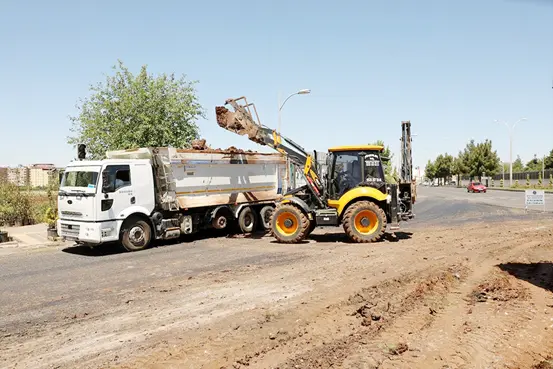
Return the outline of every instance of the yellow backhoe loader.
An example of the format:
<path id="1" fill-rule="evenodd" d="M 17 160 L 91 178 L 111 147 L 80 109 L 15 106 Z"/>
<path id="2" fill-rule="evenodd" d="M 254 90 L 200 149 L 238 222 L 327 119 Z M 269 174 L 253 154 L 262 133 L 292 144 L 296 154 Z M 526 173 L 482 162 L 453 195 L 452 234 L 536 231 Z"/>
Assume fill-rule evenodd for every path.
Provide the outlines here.
<path id="1" fill-rule="evenodd" d="M 254 103 L 248 103 L 245 97 L 226 100 L 225 105 L 231 105 L 233 112 L 222 106 L 216 107 L 217 122 L 222 128 L 241 135 L 247 135 L 249 139 L 262 145 L 266 145 L 288 156 L 291 162 L 303 169 L 305 185 L 287 192 L 277 204 L 271 216 L 271 232 L 280 243 L 296 243 L 302 241 L 318 226 L 337 226 L 342 225 L 345 232 L 352 241 L 360 243 L 374 242 L 380 240 L 388 229 L 392 233 L 398 230 L 400 221 L 406 221 L 414 217 L 413 208 L 415 201 L 415 184 L 412 177 L 411 142 L 410 121 L 402 122 L 402 134 L 401 167 L 399 184 L 386 183 L 383 160 L 390 160 L 382 157 L 383 146 L 372 145 L 337 146 L 328 149 L 326 174 L 321 179 L 317 162 L 317 151 L 312 155 L 292 140 L 261 124 Z M 253 118 L 252 109 L 256 117 L 257 121 Z"/>

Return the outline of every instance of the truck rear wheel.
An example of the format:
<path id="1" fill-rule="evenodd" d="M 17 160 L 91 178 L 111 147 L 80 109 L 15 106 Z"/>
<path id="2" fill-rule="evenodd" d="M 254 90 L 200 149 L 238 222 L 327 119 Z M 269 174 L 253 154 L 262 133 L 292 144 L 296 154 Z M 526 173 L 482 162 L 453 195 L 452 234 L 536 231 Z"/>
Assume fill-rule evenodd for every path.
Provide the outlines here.
<path id="1" fill-rule="evenodd" d="M 367 243 L 379 241 L 383 236 L 386 229 L 387 220 L 384 211 L 377 205 L 369 201 L 360 201 L 348 207 L 343 218 L 343 227 L 346 234 L 352 241 L 359 243 Z"/>
<path id="2" fill-rule="evenodd" d="M 251 207 L 246 207 L 241 210 L 239 215 L 238 222 L 240 229 L 243 233 L 252 233 L 255 228 L 257 222 L 257 218 L 255 213 Z"/>
<path id="3" fill-rule="evenodd" d="M 274 207 L 269 205 L 262 207 L 259 212 L 260 224 L 261 228 L 265 231 L 269 231 L 271 228 L 271 218 L 274 211 Z"/>
<path id="4" fill-rule="evenodd" d="M 271 219 L 271 230 L 274 237 L 281 243 L 297 243 L 303 240 L 308 234 L 310 223 L 303 211 L 291 204 L 282 204 L 276 206 Z"/>
<path id="5" fill-rule="evenodd" d="M 145 249 L 150 245 L 152 237 L 152 231 L 151 227 L 149 223 L 139 218 L 131 218 L 124 222 L 121 237 L 121 242 L 124 248 L 128 251 L 137 251 Z"/>

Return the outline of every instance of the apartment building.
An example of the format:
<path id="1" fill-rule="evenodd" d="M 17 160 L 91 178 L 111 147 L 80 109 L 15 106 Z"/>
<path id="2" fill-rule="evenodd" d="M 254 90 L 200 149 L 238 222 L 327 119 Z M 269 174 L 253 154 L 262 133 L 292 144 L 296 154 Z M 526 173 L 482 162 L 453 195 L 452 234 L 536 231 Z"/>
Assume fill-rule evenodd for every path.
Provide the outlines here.
<path id="1" fill-rule="evenodd" d="M 18 167 L 12 168 L 8 168 L 7 173 L 7 178 L 8 182 L 15 184 L 19 186 L 28 186 L 29 184 L 29 167 L 19 166 Z"/>
<path id="2" fill-rule="evenodd" d="M 30 187 L 47 187 L 51 181 L 55 178 L 55 166 L 52 164 L 34 164 L 29 166 L 29 183 Z"/>

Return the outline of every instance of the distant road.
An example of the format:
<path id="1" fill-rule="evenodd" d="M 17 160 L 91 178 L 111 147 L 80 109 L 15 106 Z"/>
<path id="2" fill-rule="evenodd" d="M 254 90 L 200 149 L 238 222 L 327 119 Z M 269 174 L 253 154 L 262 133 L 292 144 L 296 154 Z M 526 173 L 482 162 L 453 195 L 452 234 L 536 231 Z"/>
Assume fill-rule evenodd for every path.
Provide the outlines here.
<path id="1" fill-rule="evenodd" d="M 417 186 L 417 192 L 421 201 L 429 197 L 445 199 L 452 201 L 457 201 L 483 204 L 501 207 L 507 207 L 521 209 L 525 209 L 525 201 L 524 192 L 518 192 L 491 190 L 486 193 L 468 193 L 465 188 L 445 187 L 431 187 Z M 545 194 L 545 201 L 546 205 L 545 210 L 549 212 L 553 212 L 553 194 Z M 543 211 L 543 207 L 539 206 L 531 206 L 529 210 Z"/>

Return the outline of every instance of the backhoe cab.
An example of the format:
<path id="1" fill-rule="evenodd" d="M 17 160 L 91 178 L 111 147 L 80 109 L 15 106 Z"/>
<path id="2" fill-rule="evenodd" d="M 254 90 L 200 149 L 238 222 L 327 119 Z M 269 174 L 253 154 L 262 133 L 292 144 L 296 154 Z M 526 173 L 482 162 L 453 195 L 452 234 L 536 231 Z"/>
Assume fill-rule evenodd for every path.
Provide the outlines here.
<path id="1" fill-rule="evenodd" d="M 412 181 L 400 181 L 399 185 L 386 183 L 383 162 L 381 155 L 384 148 L 376 145 L 342 146 L 328 149 L 325 178 L 320 178 L 316 151 L 313 157 L 296 143 L 254 120 L 250 110 L 253 105 L 247 103 L 245 96 L 238 99 L 229 99 L 225 102 L 235 108 L 235 113 L 223 107 L 216 107 L 217 122 L 220 126 L 239 135 L 248 135 L 249 139 L 262 145 L 267 145 L 288 156 L 293 163 L 302 167 L 306 185 L 288 192 L 276 205 L 271 218 L 271 232 L 278 241 L 284 243 L 296 243 L 302 241 L 318 226 L 343 226 L 345 232 L 352 241 L 360 243 L 376 242 L 382 238 L 388 226 L 391 231 L 399 230 L 399 221 L 413 218 L 412 207 L 415 201 Z M 409 140 L 408 153 L 403 153 L 403 160 L 408 157 L 408 163 L 410 167 L 410 136 L 410 129 L 405 129 L 406 122 L 402 122 L 404 136 L 401 141 Z M 239 104 L 239 100 L 245 100 L 245 105 Z M 407 166 L 404 172 L 411 172 Z"/>

